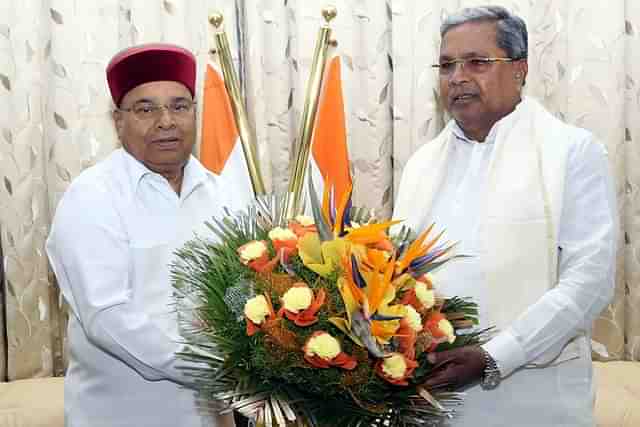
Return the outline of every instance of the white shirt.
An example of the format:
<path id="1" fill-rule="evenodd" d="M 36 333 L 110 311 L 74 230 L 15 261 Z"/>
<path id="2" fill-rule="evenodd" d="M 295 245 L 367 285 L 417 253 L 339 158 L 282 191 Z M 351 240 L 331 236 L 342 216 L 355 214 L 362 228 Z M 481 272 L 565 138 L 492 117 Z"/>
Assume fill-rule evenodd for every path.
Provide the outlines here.
<path id="1" fill-rule="evenodd" d="M 610 300 L 614 287 L 615 230 L 616 224 L 614 194 L 605 149 L 588 137 L 571 145 L 567 162 L 563 208 L 559 228 L 558 243 L 561 249 L 559 260 L 559 283 L 495 338 L 483 346 L 496 360 L 505 377 L 497 390 L 483 391 L 478 384 L 467 389 L 467 396 L 455 419 L 444 424 L 457 427 L 476 426 L 593 426 L 592 412 L 593 392 L 591 385 L 591 360 L 587 348 L 580 358 L 533 369 L 521 369 L 553 346 L 560 348 L 577 334 L 590 334 L 591 324 Z M 498 128 L 508 120 L 513 120 L 518 110 L 495 124 L 484 143 L 469 140 L 455 123 L 453 129 L 455 137 L 443 186 L 437 192 L 431 212 L 426 213 L 419 231 L 434 221 L 440 229 L 446 229 L 446 239 L 461 242 L 456 253 L 470 255 L 471 258 L 453 261 L 435 274 L 435 286 L 442 294 L 472 297 L 480 306 L 480 327 L 486 327 L 487 285 L 482 264 L 482 246 L 479 240 L 479 230 L 486 190 L 488 170 Z"/>
<path id="2" fill-rule="evenodd" d="M 67 427 L 132 427 L 219 426 L 222 421 L 200 415 L 195 405 L 194 392 L 181 386 L 186 379 L 178 367 L 187 363 L 176 359 L 176 352 L 182 349 L 168 265 L 173 259 L 173 252 L 196 234 L 208 235 L 204 222 L 223 214 L 222 208 L 243 209 L 249 199 L 249 194 L 234 194 L 192 156 L 185 167 L 181 193 L 177 194 L 163 176 L 152 172 L 122 149 L 118 149 L 102 162 L 86 170 L 69 186 L 58 207 L 46 248 L 61 290 L 71 309 L 68 329 L 69 365 L 65 380 L 65 422 Z"/>
<path id="3" fill-rule="evenodd" d="M 466 139 L 459 128 L 453 131 L 458 137 L 452 147 L 447 175 L 443 181 L 444 187 L 439 190 L 433 205 L 432 217 L 437 229 L 446 231 L 442 238 L 457 243 L 456 253 L 472 257 L 458 260 L 433 273 L 438 282 L 438 291 L 447 295 L 471 297 L 478 303 L 480 311 L 479 318 L 481 322 L 480 327 L 487 327 L 486 305 L 481 301 L 487 293 L 485 288 L 486 284 L 481 278 L 483 273 L 478 263 L 481 247 L 478 234 L 482 209 L 482 192 L 477 190 L 486 185 L 488 166 L 494 146 L 495 129 L 483 144 L 475 143 Z M 468 283 L 476 283 L 470 287 Z"/>

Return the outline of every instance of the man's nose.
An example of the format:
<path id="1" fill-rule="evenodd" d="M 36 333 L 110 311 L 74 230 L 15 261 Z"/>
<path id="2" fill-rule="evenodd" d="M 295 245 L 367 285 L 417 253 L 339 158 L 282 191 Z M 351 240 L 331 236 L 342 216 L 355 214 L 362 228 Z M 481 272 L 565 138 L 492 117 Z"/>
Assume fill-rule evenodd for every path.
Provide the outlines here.
<path id="1" fill-rule="evenodd" d="M 453 64 L 453 69 L 449 76 L 449 83 L 454 85 L 470 81 L 469 80 L 469 75 L 464 62 L 458 62 Z"/>
<path id="2" fill-rule="evenodd" d="M 164 129 L 169 128 L 175 126 L 175 121 L 173 116 L 169 110 L 166 106 L 161 106 L 158 114 L 159 114 L 157 121 L 157 126 Z"/>

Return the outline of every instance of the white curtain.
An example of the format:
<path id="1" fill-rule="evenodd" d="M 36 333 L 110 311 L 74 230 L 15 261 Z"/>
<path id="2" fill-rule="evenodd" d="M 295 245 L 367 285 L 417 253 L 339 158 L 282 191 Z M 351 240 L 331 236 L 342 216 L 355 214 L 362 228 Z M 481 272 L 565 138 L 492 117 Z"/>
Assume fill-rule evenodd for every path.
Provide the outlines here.
<path id="1" fill-rule="evenodd" d="M 118 145 L 110 118 L 111 105 L 104 73 L 107 62 L 118 50 L 137 43 L 165 41 L 192 49 L 203 65 L 207 57 L 209 33 L 207 14 L 219 9 L 223 14 L 235 62 L 241 76 L 251 122 L 255 125 L 263 171 L 268 187 L 277 191 L 286 188 L 312 54 L 325 0 L 2 0 L 0 6 L 0 228 L 5 269 L 4 300 L 6 315 L 0 341 L 1 375 L 11 379 L 60 374 L 64 367 L 64 312 L 42 248 L 56 205 L 71 180 L 87 167 L 101 160 Z M 521 15 L 528 23 L 530 34 L 530 70 L 526 90 L 564 120 L 593 130 L 607 146 L 616 177 L 624 240 L 620 255 L 617 299 L 596 324 L 597 340 L 606 344 L 611 357 L 640 359 L 640 202 L 638 198 L 640 149 L 632 143 L 640 138 L 640 52 L 638 36 L 640 29 L 640 4 L 635 0 L 600 2 L 542 0 L 496 1 Z M 382 215 L 389 215 L 402 168 L 411 153 L 439 132 L 446 118 L 438 103 L 437 76 L 430 67 L 437 57 L 440 23 L 444 15 L 461 7 L 482 4 L 487 1 L 419 0 L 334 0 L 339 15 L 332 23 L 341 57 L 349 147 L 354 172 L 356 204 L 374 207 Z"/>

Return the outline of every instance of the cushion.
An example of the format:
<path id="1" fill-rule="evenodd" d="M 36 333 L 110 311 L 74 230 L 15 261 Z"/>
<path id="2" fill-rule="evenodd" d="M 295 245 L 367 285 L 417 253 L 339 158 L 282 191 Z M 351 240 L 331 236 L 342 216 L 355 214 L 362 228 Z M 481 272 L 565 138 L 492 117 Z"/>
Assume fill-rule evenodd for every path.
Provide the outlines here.
<path id="1" fill-rule="evenodd" d="M 63 397 L 64 393 L 63 378 L 41 378 L 37 379 L 20 380 L 7 383 L 0 383 L 0 427 L 64 427 L 64 414 Z"/>
<path id="2" fill-rule="evenodd" d="M 41 378 L 37 379 L 21 380 L 8 383 L 0 383 L 0 427 L 64 427 L 63 396 L 63 378 Z M 611 362 L 594 362 L 594 372 L 597 390 L 595 409 L 597 427 L 640 427 L 640 362 Z"/>
<path id="3" fill-rule="evenodd" d="M 596 423 L 598 427 L 635 427 L 640 426 L 640 362 L 621 361 L 594 362 L 594 374 L 597 388 L 595 410 Z"/>

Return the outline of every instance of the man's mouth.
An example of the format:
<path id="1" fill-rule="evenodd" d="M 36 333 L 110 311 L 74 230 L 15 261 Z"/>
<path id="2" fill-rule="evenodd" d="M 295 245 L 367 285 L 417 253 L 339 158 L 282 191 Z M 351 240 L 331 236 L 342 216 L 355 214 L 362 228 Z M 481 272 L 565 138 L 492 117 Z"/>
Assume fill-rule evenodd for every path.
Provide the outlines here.
<path id="1" fill-rule="evenodd" d="M 179 144 L 180 140 L 178 137 L 165 137 L 163 138 L 158 138 L 153 140 L 152 143 L 160 148 L 173 148 Z"/>
<path id="2" fill-rule="evenodd" d="M 450 99 L 452 99 L 452 104 L 461 104 L 470 102 L 476 99 L 478 95 L 471 93 L 463 93 L 454 96 Z"/>

